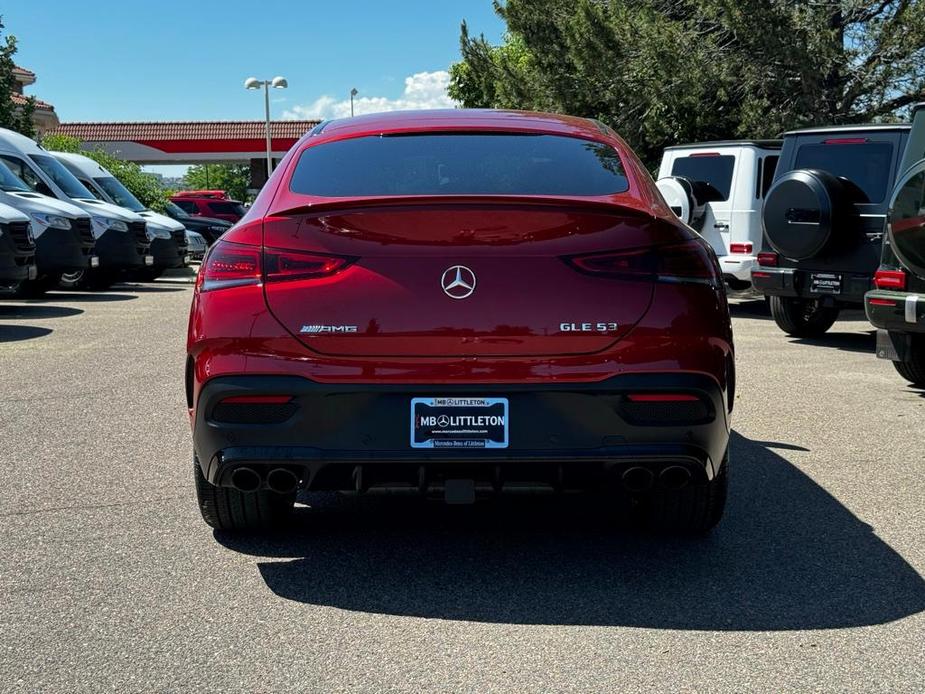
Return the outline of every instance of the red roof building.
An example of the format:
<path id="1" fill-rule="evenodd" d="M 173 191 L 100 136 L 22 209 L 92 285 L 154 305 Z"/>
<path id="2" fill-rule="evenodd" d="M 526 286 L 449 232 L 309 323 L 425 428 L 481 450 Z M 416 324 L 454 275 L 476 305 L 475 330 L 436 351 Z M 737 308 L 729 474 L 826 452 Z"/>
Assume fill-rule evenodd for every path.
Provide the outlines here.
<path id="1" fill-rule="evenodd" d="M 33 116 L 33 123 L 38 134 L 40 135 L 58 126 L 59 120 L 52 104 L 39 99 L 35 99 L 35 108 Z M 24 94 L 25 87 L 34 84 L 36 80 L 36 73 L 16 65 L 13 70 L 13 75 L 16 81 L 11 99 L 16 106 L 24 106 L 27 102 L 28 96 Z"/>

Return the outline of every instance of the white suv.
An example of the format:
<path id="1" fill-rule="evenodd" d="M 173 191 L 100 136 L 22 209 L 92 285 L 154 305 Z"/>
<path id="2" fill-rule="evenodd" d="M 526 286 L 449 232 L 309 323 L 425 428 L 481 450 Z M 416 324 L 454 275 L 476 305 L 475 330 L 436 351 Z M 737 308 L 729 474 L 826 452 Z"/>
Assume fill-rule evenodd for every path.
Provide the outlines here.
<path id="1" fill-rule="evenodd" d="M 715 142 L 674 146 L 665 149 L 659 170 L 657 185 L 669 205 L 681 219 L 700 233 L 711 245 L 718 257 L 724 277 L 732 289 L 745 289 L 751 284 L 751 271 L 757 264 L 757 254 L 762 245 L 762 229 L 761 212 L 763 200 L 772 182 L 780 153 L 781 142 L 776 140 Z"/>

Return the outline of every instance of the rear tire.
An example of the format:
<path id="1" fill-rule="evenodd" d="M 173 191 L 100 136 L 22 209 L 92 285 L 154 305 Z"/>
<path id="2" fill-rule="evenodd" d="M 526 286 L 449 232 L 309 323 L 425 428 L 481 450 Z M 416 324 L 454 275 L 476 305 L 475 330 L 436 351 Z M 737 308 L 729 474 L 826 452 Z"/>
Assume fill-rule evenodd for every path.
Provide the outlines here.
<path id="1" fill-rule="evenodd" d="M 915 386 L 925 388 L 925 349 L 919 348 L 910 355 L 911 360 L 903 362 L 895 361 L 892 363 L 900 376 Z"/>
<path id="2" fill-rule="evenodd" d="M 789 297 L 770 296 L 770 308 L 772 316 L 780 329 L 791 336 L 805 338 L 818 337 L 826 333 L 838 318 L 839 308 L 822 306 L 815 300 L 806 300 Z"/>
<path id="3" fill-rule="evenodd" d="M 656 489 L 645 501 L 645 513 L 643 519 L 647 527 L 660 532 L 679 534 L 705 534 L 715 527 L 723 516 L 728 490 L 728 470 L 729 452 L 727 448 L 719 470 L 713 479 L 708 482 L 699 484 L 690 484 L 679 490 Z"/>
<path id="4" fill-rule="evenodd" d="M 235 531 L 263 531 L 281 527 L 290 516 L 295 500 L 296 494 L 279 494 L 263 489 L 252 493 L 244 493 L 232 488 L 221 487 L 209 483 L 204 477 L 198 460 L 194 458 L 193 463 L 197 502 L 204 521 L 213 529 Z"/>

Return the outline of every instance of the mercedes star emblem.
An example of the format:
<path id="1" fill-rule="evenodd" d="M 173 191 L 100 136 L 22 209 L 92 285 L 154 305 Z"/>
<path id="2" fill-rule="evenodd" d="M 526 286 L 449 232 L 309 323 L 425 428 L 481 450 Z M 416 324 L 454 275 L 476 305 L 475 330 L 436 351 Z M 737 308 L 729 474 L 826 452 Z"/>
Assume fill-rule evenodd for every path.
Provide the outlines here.
<path id="1" fill-rule="evenodd" d="M 476 277 L 472 270 L 465 266 L 459 265 L 451 267 L 444 271 L 441 280 L 441 285 L 445 294 L 453 299 L 464 299 L 472 295 L 476 286 Z"/>

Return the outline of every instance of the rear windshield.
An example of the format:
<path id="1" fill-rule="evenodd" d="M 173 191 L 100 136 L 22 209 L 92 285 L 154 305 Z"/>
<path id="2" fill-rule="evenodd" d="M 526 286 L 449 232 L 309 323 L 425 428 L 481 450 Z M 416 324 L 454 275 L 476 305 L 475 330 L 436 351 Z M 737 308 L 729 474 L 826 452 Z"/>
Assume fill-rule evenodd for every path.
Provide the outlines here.
<path id="1" fill-rule="evenodd" d="M 246 211 L 242 204 L 237 202 L 209 202 L 208 205 L 209 209 L 214 213 L 219 214 L 228 214 L 244 216 Z"/>
<path id="2" fill-rule="evenodd" d="M 310 147 L 301 154 L 289 188 L 296 193 L 325 197 L 344 197 L 422 195 L 534 195 L 601 196 L 627 191 L 628 183 L 619 155 L 612 146 L 581 139 L 554 135 L 476 133 L 472 134 L 422 134 L 361 137 Z"/>
<path id="3" fill-rule="evenodd" d="M 826 143 L 805 144 L 799 147 L 794 168 L 799 169 L 811 168 L 825 171 L 848 180 L 860 188 L 870 203 L 879 203 L 884 200 L 890 181 L 890 167 L 892 159 L 893 145 L 887 142 L 866 142 L 848 144 Z"/>
<path id="4" fill-rule="evenodd" d="M 702 154 L 678 158 L 673 163 L 671 175 L 684 177 L 696 182 L 707 183 L 716 193 L 710 196 L 713 201 L 724 201 L 729 199 L 735 162 L 735 156 L 725 155 Z"/>

